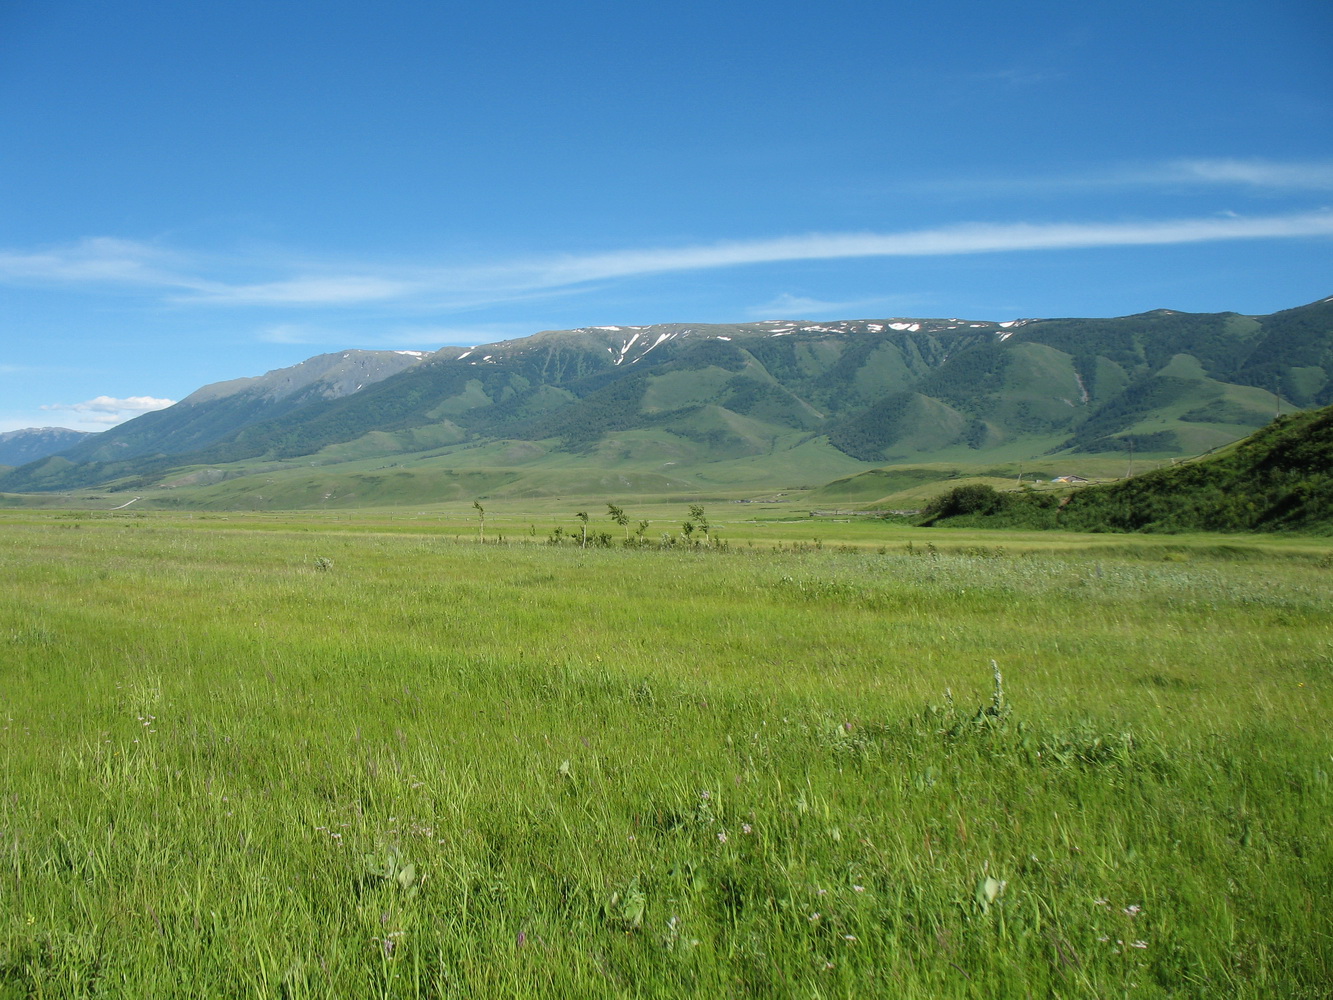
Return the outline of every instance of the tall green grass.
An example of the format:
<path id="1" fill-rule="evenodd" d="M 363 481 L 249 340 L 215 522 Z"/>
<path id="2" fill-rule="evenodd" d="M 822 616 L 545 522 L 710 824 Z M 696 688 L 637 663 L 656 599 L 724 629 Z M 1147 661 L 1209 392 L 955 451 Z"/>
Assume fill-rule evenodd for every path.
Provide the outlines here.
<path id="1" fill-rule="evenodd" d="M 1329 718 L 1333 607 L 1327 566 L 1305 552 L 1177 550 L 1146 547 L 1019 554 L 978 543 L 946 552 L 922 547 L 638 550 L 495 544 L 318 521 L 82 520 L 30 513 L 0 523 L 0 996 L 476 997 L 481 996 L 1327 996 L 1330 968 Z"/>

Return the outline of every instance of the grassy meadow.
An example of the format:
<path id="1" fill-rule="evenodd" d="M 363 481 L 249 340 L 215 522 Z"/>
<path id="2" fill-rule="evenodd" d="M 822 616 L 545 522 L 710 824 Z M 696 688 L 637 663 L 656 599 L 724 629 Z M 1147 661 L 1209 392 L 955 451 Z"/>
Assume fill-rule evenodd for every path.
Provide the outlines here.
<path id="1" fill-rule="evenodd" d="M 485 531 L 462 503 L 450 512 L 188 516 L 180 513 L 0 511 L 0 999 L 12 997 L 1036 997 L 1329 997 L 1332 974 L 1333 543 L 1325 540 L 944 532 L 786 515 L 781 505 L 710 506 L 726 548 L 660 547 L 662 531 L 679 535 L 683 509 L 654 509 L 644 548 L 619 545 L 625 529 L 587 508 L 615 546 L 548 545 L 553 524 L 578 532 L 570 512 L 488 511 Z"/>

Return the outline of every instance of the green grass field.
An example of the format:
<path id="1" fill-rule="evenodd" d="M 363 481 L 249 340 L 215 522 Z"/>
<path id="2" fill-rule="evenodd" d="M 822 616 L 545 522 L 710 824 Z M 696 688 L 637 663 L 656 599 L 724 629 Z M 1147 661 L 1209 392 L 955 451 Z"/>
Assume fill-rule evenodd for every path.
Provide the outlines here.
<path id="1" fill-rule="evenodd" d="M 555 523 L 574 533 L 573 505 L 488 511 L 484 546 L 474 510 L 450 509 L 349 514 L 0 513 L 0 997 L 230 997 L 1328 997 L 1333 976 L 1330 689 L 1333 660 L 1333 543 L 1319 539 L 1092 536 L 946 532 L 804 518 L 776 503 L 708 507 L 727 548 L 544 545 Z M 680 505 L 626 513 L 652 520 L 646 539 L 680 531 Z M 624 535 L 602 509 L 587 506 L 594 529 Z"/>

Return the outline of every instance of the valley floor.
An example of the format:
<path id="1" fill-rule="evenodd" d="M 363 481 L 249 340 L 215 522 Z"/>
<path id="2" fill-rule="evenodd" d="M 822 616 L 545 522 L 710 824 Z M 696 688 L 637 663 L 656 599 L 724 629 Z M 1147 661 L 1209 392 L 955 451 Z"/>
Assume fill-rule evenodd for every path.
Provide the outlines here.
<path id="1" fill-rule="evenodd" d="M 709 505 L 711 547 L 682 543 L 679 506 L 627 514 L 651 521 L 643 548 L 620 545 L 625 529 L 594 509 L 589 521 L 616 544 L 581 547 L 572 509 L 455 510 L 364 514 L 208 515 L 0 511 L 0 636 L 5 678 L 0 727 L 0 996 L 466 997 L 470 996 L 1323 997 L 1333 976 L 1328 715 L 1333 708 L 1333 543 L 1321 539 L 1091 536 L 925 531 L 789 514 L 781 505 Z"/>

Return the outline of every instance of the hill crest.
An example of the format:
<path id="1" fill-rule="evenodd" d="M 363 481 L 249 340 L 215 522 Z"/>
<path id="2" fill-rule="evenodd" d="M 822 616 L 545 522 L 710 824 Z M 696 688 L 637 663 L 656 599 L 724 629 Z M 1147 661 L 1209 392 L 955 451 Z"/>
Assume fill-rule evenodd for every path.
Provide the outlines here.
<path id="1" fill-rule="evenodd" d="M 162 482 L 175 468 L 209 466 L 236 477 L 256 462 L 331 465 L 380 461 L 398 466 L 509 468 L 523 454 L 514 488 L 539 489 L 527 471 L 539 468 L 586 469 L 590 481 L 607 472 L 689 483 L 814 484 L 893 463 L 1003 459 L 1057 453 L 1179 456 L 1202 453 L 1248 434 L 1279 412 L 1333 403 L 1333 304 L 1326 300 L 1267 316 L 1159 310 L 1111 319 L 880 319 L 585 327 L 430 353 L 338 352 L 258 377 L 206 386 L 175 406 L 142 416 L 62 454 L 0 476 L 0 488 L 13 491 Z M 421 495 L 406 488 L 404 502 Z"/>

